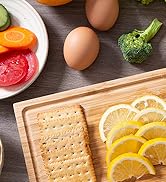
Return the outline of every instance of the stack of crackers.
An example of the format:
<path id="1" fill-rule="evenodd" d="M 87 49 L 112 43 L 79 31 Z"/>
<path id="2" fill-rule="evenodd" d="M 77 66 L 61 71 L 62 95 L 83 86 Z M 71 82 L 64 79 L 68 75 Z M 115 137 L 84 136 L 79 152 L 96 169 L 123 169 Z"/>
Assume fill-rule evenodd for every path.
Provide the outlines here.
<path id="1" fill-rule="evenodd" d="M 51 112 L 42 113 L 38 115 L 38 120 L 40 125 L 41 135 L 41 150 L 42 156 L 46 171 L 51 182 L 96 182 L 96 179 L 92 161 L 90 148 L 89 147 L 89 142 L 87 125 L 85 117 L 82 108 L 78 104 L 74 106 L 66 107 L 57 109 Z"/>

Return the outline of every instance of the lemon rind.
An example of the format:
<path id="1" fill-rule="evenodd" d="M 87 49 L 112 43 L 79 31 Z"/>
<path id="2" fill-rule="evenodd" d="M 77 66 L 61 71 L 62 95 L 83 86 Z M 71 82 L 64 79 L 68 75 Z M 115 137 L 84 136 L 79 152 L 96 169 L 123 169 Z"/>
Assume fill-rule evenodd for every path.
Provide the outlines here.
<path id="1" fill-rule="evenodd" d="M 144 165 L 147 169 L 149 173 L 149 174 L 154 175 L 156 174 L 155 169 L 154 167 L 148 159 L 138 154 L 132 153 L 126 153 L 124 154 L 123 154 L 114 159 L 110 164 L 109 164 L 107 173 L 107 177 L 111 182 L 115 182 L 116 181 L 112 178 L 110 178 L 114 175 L 112 175 L 114 171 L 111 172 L 111 169 L 115 168 L 115 166 L 121 163 L 126 160 L 131 160 L 131 159 L 139 162 Z"/>
<path id="2" fill-rule="evenodd" d="M 145 142 L 141 147 L 138 153 L 138 154 L 143 156 L 148 149 L 153 146 L 154 147 L 156 145 L 161 144 L 165 144 L 166 146 L 166 138 L 154 138 L 156 139 L 152 139 L 150 140 Z"/>
<path id="3" fill-rule="evenodd" d="M 132 107 L 135 107 L 136 109 L 136 106 L 139 102 L 144 101 L 150 100 L 154 100 L 162 105 L 164 110 L 166 110 L 166 102 L 159 97 L 158 96 L 150 95 L 146 95 L 141 97 L 140 97 L 135 100 L 131 103 Z"/>
<path id="4" fill-rule="evenodd" d="M 142 137 L 137 136 L 133 135 L 128 135 L 130 136 L 125 136 L 115 141 L 110 147 L 107 151 L 106 158 L 106 162 L 108 167 L 110 162 L 110 157 L 111 153 L 113 153 L 117 147 L 118 146 L 122 144 L 128 140 L 134 140 L 139 142 L 143 144 L 147 141 L 147 140 Z"/>
<path id="5" fill-rule="evenodd" d="M 139 130 L 143 125 L 143 123 L 138 121 L 127 121 L 129 122 L 125 122 L 119 123 L 120 124 L 114 126 L 110 132 L 109 132 L 107 136 L 106 144 L 107 150 L 113 142 L 114 138 L 115 138 L 115 134 L 123 128 L 127 127 L 125 128 L 128 129 L 137 129 Z M 132 133 L 131 134 L 132 136 Z"/>
<path id="6" fill-rule="evenodd" d="M 164 129 L 164 127 L 166 132 L 166 123 L 164 122 L 151 122 L 153 123 L 149 123 L 145 125 L 144 125 L 141 127 L 140 128 L 135 134 L 135 136 L 141 136 L 142 137 L 145 133 L 151 129 L 155 128 L 156 129 Z"/>
<path id="7" fill-rule="evenodd" d="M 165 115 L 166 117 L 166 111 L 160 109 L 152 108 L 146 108 L 148 109 L 144 109 L 137 113 L 134 118 L 133 120 L 138 121 L 139 121 L 139 118 L 146 114 L 150 113 L 154 112 L 152 113 L 157 113 L 163 115 L 164 116 Z M 165 117 L 162 118 L 165 119 Z"/>
<path id="8" fill-rule="evenodd" d="M 133 112 L 137 113 L 140 111 L 138 110 L 137 109 L 132 107 L 131 105 L 127 104 L 118 104 L 120 105 L 116 105 L 109 108 L 105 111 L 100 120 L 99 125 L 99 130 L 100 136 L 103 142 L 106 142 L 106 135 L 105 137 L 103 127 L 106 119 L 109 115 L 110 113 L 119 109 L 120 108 L 131 110 Z"/>

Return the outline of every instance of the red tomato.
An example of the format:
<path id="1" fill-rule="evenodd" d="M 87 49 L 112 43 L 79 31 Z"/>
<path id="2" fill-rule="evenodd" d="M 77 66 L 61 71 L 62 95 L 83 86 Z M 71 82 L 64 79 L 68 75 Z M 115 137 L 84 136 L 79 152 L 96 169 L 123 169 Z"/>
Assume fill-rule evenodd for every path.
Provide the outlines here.
<path id="1" fill-rule="evenodd" d="M 27 81 L 35 74 L 38 69 L 38 61 L 36 55 L 29 49 L 26 50 L 14 51 L 6 53 L 0 55 L 0 86 L 6 87 L 4 86 L 10 86 L 19 83 L 23 83 Z"/>
<path id="2" fill-rule="evenodd" d="M 19 82 L 25 77 L 28 71 L 28 64 L 26 58 L 18 51 L 14 51 L 6 53 L 0 55 L 0 86 L 6 87 L 4 86 L 10 86 L 15 84 Z"/>
<path id="3" fill-rule="evenodd" d="M 34 53 L 29 49 L 21 51 L 23 56 L 27 59 L 28 65 L 28 70 L 27 74 L 21 81 L 21 83 L 24 82 L 28 81 L 37 71 L 38 69 L 38 61 L 36 56 L 35 53 Z"/>

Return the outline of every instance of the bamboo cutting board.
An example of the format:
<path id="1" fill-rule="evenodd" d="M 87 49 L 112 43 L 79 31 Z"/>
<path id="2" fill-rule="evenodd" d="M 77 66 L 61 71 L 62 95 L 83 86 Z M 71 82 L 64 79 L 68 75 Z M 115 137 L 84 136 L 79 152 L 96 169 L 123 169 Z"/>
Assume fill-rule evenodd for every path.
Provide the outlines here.
<path id="1" fill-rule="evenodd" d="M 113 105 L 123 103 L 129 103 L 138 97 L 148 94 L 156 95 L 166 100 L 166 69 L 159 70 L 142 74 L 124 78 L 106 82 L 94 85 L 73 90 L 51 95 L 22 102 L 14 104 L 14 109 L 24 154 L 28 172 L 29 176 L 30 182 L 48 182 L 43 165 L 39 147 L 39 143 L 40 137 L 39 128 L 37 122 L 37 114 L 46 111 L 54 109 L 58 107 L 66 105 L 79 104 L 84 108 L 87 121 L 90 139 L 90 146 L 92 151 L 93 157 L 93 161 L 98 182 L 107 182 L 106 178 L 105 151 L 105 146 L 100 139 L 98 128 L 99 121 L 102 115 L 107 108 Z M 147 176 L 138 181 L 142 182 L 166 182 L 166 167 L 157 167 L 157 176 L 153 177 L 151 176 Z"/>

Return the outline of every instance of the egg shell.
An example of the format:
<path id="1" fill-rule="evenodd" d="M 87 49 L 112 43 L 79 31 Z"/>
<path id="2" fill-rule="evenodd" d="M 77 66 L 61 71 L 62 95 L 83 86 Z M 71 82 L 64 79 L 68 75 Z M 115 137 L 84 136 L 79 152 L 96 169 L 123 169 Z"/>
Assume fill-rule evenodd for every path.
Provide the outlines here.
<path id="1" fill-rule="evenodd" d="M 89 23 L 95 28 L 99 30 L 104 31 L 109 30 L 115 23 L 118 17 L 119 13 L 119 1 L 117 0 L 86 0 L 86 13 Z"/>
<path id="2" fill-rule="evenodd" d="M 78 27 L 70 32 L 67 37 L 64 44 L 64 57 L 66 62 L 68 66 L 76 70 L 83 70 L 87 68 L 94 62 L 98 55 L 99 51 L 99 46 L 100 48 L 98 36 L 96 34 L 93 30 L 87 27 Z"/>

